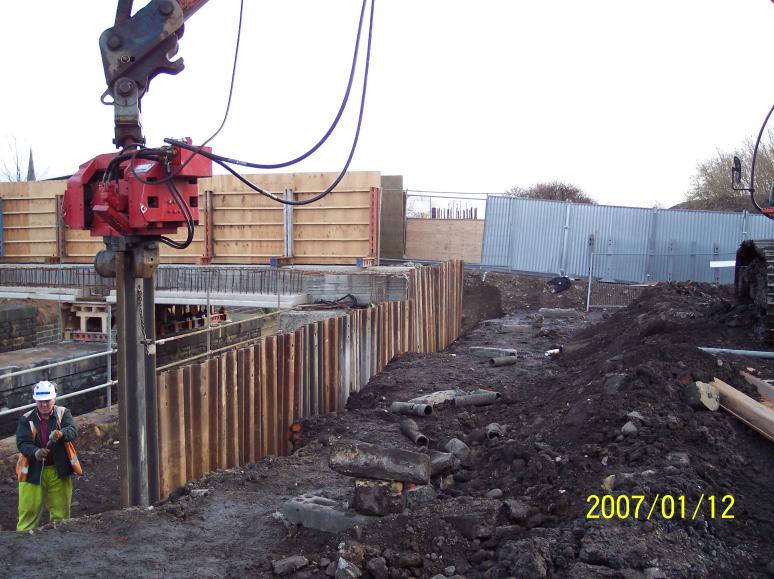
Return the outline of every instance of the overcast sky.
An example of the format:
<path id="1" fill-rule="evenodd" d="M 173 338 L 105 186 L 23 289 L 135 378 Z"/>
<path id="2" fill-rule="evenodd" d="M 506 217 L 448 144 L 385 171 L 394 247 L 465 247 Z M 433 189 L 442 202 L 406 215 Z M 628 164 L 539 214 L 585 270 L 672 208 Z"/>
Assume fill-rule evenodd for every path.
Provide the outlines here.
<path id="1" fill-rule="evenodd" d="M 371 69 L 362 135 L 351 169 L 403 175 L 408 189 L 465 192 L 496 192 L 541 181 L 560 180 L 579 186 L 601 203 L 632 206 L 671 205 L 682 200 L 697 163 L 721 149 L 730 150 L 757 131 L 774 98 L 773 3 L 769 0 L 528 0 L 381 0 L 376 3 Z M 361 0 L 247 0 L 234 98 L 228 125 L 212 144 L 217 153 L 259 162 L 282 162 L 308 149 L 327 129 L 344 94 Z M 113 110 L 99 103 L 105 84 L 98 44 L 99 33 L 113 24 L 116 2 L 106 0 L 0 2 L 0 45 L 5 79 L 0 94 L 0 137 L 33 146 L 36 166 L 50 177 L 69 174 L 92 156 L 113 150 Z M 212 0 L 188 21 L 178 56 L 184 57 L 187 69 L 177 76 L 157 76 L 143 102 L 143 121 L 149 146 L 160 144 L 163 138 L 189 136 L 200 142 L 218 127 L 225 108 L 238 16 L 239 0 Z M 327 145 L 295 171 L 338 171 L 347 158 L 360 96 L 356 87 L 346 118 Z"/>

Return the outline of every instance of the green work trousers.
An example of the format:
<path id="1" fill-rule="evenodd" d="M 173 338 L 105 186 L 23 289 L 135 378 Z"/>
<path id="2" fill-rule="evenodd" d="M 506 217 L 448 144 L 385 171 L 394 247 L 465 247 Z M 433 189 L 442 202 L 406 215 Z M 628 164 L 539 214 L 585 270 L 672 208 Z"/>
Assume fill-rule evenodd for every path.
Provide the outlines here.
<path id="1" fill-rule="evenodd" d="M 26 482 L 19 482 L 19 496 L 17 532 L 25 532 L 37 528 L 40 522 L 44 502 L 50 516 L 51 521 L 58 521 L 70 518 L 72 495 L 72 481 L 70 475 L 59 479 L 55 466 L 45 466 L 42 471 L 40 485 Z"/>

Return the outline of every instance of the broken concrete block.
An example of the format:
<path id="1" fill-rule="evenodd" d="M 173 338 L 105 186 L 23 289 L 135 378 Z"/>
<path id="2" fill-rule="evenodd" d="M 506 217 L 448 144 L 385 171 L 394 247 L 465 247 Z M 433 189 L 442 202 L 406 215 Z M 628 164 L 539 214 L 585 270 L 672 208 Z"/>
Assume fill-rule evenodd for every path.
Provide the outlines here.
<path id="1" fill-rule="evenodd" d="M 403 492 L 403 483 L 398 482 L 359 479 L 355 481 L 354 509 L 361 514 L 381 516 L 399 513 L 405 509 L 405 498 Z"/>
<path id="2" fill-rule="evenodd" d="M 500 324 L 500 333 L 531 333 L 535 330 L 531 325 L 507 323 Z"/>
<path id="3" fill-rule="evenodd" d="M 437 451 L 430 451 L 431 467 L 431 476 L 435 477 L 436 476 L 449 473 L 458 468 L 460 460 L 452 453 L 448 453 Z"/>
<path id="4" fill-rule="evenodd" d="M 330 453 L 329 464 L 330 468 L 343 474 L 360 478 L 370 478 L 374 479 L 428 484 L 430 480 L 431 468 L 429 456 L 420 453 L 399 449 L 386 448 L 381 446 L 362 442 L 337 443 Z"/>
<path id="5" fill-rule="evenodd" d="M 504 431 L 501 425 L 497 423 L 489 423 L 485 428 L 486 437 L 490 440 L 497 438 L 502 438 L 504 435 Z"/>
<path id="6" fill-rule="evenodd" d="M 517 523 L 524 523 L 531 513 L 531 506 L 521 500 L 509 499 L 505 501 L 506 511 L 509 519 Z"/>
<path id="7" fill-rule="evenodd" d="M 379 519 L 375 517 L 370 517 L 343 510 L 336 501 L 313 495 L 304 495 L 287 501 L 281 508 L 282 515 L 291 523 L 306 527 L 333 533 L 349 529 L 357 525 L 363 525 Z"/>
<path id="8" fill-rule="evenodd" d="M 341 557 L 340 557 L 337 562 L 335 574 L 335 579 L 346 579 L 360 577 L 362 574 L 361 570 L 354 564 Z"/>
<path id="9" fill-rule="evenodd" d="M 543 316 L 543 318 L 576 318 L 581 316 L 581 312 L 577 310 L 573 309 L 551 308 L 541 308 L 537 311 L 539 315 Z"/>
<path id="10" fill-rule="evenodd" d="M 366 565 L 366 569 L 370 572 L 374 579 L 387 579 L 389 576 L 387 565 L 385 558 L 381 557 L 376 557 L 369 559 Z"/>
<path id="11" fill-rule="evenodd" d="M 272 567 L 275 574 L 281 576 L 290 574 L 308 565 L 308 561 L 304 556 L 296 555 L 272 562 Z"/>
<path id="12" fill-rule="evenodd" d="M 480 347 L 474 346 L 469 348 L 470 354 L 476 357 L 490 358 L 496 358 L 510 356 L 517 356 L 517 349 L 513 349 L 492 347 Z"/>
<path id="13" fill-rule="evenodd" d="M 437 494 L 434 488 L 430 485 L 421 485 L 409 490 L 405 492 L 406 506 L 410 511 L 414 510 L 433 501 L 437 498 Z"/>
<path id="14" fill-rule="evenodd" d="M 465 461 L 469 456 L 471 451 L 469 447 L 462 441 L 456 438 L 452 438 L 446 443 L 445 448 L 448 452 L 452 454 L 456 457 L 461 461 Z"/>
<path id="15" fill-rule="evenodd" d="M 686 385 L 685 394 L 688 404 L 693 408 L 697 410 L 705 410 L 716 411 L 719 407 L 719 392 L 716 386 L 712 384 L 699 381 Z"/>
<path id="16" fill-rule="evenodd" d="M 621 428 L 621 432 L 626 436 L 631 436 L 637 434 L 638 430 L 637 426 L 633 422 L 629 421 L 624 424 L 625 425 Z"/>
<path id="17" fill-rule="evenodd" d="M 690 458 L 687 452 L 672 451 L 667 454 L 666 458 L 669 463 L 675 466 L 681 467 L 690 466 Z"/>

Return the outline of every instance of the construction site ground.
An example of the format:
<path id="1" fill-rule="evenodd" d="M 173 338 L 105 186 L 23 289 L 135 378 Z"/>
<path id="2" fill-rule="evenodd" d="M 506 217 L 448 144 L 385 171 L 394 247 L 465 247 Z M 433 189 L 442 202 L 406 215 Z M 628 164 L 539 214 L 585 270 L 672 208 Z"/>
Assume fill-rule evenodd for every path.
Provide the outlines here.
<path id="1" fill-rule="evenodd" d="M 724 356 L 718 359 L 697 349 L 697 345 L 762 349 L 754 331 L 757 316 L 751 306 L 737 305 L 729 288 L 690 284 L 664 284 L 649 290 L 627 309 L 583 315 L 585 288 L 579 282 L 561 294 L 550 294 L 543 278 L 466 272 L 463 323 L 467 332 L 444 353 L 401 355 L 348 402 L 346 413 L 305 420 L 301 444 L 292 455 L 211 474 L 180 489 L 168 500 L 151 508 L 119 510 L 118 448 L 113 417 L 81 418 L 80 450 L 86 474 L 75 482 L 73 520 L 29 534 L 15 534 L 16 486 L 11 459 L 5 454 L 0 477 L 0 576 L 273 577 L 275 560 L 302 555 L 307 563 L 286 577 L 333 577 L 340 556 L 371 577 L 766 577 L 774 575 L 774 445 L 727 413 L 695 410 L 685 401 L 686 384 L 718 377 L 757 399 L 758 394 L 740 378 L 739 371 L 753 368 L 761 378 L 774 378 L 774 363 Z M 352 501 L 353 479 L 330 470 L 327 459 L 333 443 L 348 439 L 417 450 L 398 430 L 401 418 L 388 410 L 390 404 L 446 389 L 501 391 L 501 401 L 485 407 L 438 406 L 430 417 L 415 417 L 421 430 L 430 437 L 430 448 L 440 450 L 455 436 L 473 450 L 454 473 L 412 493 L 408 510 L 351 530 L 332 534 L 289 524 L 279 512 L 289 499 L 309 492 L 346 504 Z M 632 503 L 627 516 L 591 518 L 589 496 L 609 494 Z M 470 346 L 516 348 L 520 359 L 513 366 L 491 367 L 486 358 L 471 356 Z M 536 314 L 538 308 L 576 308 L 582 315 L 556 318 Z M 505 436 L 489 440 L 483 429 L 492 422 L 501 425 Z M 543 352 L 561 345 L 566 348 L 559 357 L 547 358 Z M 637 516 L 633 513 L 637 495 L 645 498 Z M 676 503 L 671 515 L 665 495 Z M 338 577 L 355 576 L 340 568 Z"/>

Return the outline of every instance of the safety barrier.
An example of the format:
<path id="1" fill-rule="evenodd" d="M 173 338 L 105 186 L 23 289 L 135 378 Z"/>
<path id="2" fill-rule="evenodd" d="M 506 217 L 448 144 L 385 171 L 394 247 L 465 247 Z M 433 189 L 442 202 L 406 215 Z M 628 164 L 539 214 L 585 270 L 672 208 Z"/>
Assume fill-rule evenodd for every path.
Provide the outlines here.
<path id="1" fill-rule="evenodd" d="M 250 346 L 225 352 L 202 363 L 159 373 L 158 380 L 160 495 L 164 497 L 177 487 L 210 471 L 254 462 L 267 455 L 287 455 L 292 447 L 291 425 L 303 418 L 342 410 L 350 393 L 358 391 L 396 356 L 409 352 L 436 352 L 449 346 L 460 335 L 463 282 L 463 262 L 454 260 L 437 266 L 416 268 L 410 272 L 408 299 L 352 310 L 345 315 L 309 324 L 293 332 L 267 337 Z"/>

